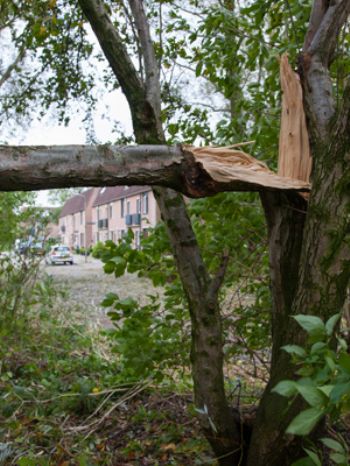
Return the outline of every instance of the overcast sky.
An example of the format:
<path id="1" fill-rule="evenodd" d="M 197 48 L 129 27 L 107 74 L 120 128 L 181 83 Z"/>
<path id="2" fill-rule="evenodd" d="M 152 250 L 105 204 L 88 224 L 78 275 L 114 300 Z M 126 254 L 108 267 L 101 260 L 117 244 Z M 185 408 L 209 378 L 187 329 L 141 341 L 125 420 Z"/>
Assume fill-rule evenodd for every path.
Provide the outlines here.
<path id="1" fill-rule="evenodd" d="M 79 113 L 76 117 L 72 118 L 70 124 L 66 127 L 55 124 L 49 119 L 45 119 L 40 122 L 35 122 L 24 130 L 13 137 L 8 137 L 7 143 L 13 145 L 54 145 L 77 144 L 85 144 L 87 139 L 87 135 L 82 122 L 82 115 Z M 113 126 L 119 121 L 120 129 L 127 135 L 132 134 L 132 130 L 131 119 L 128 105 L 124 96 L 119 89 L 114 92 L 104 96 L 98 104 L 96 112 L 94 112 L 94 128 L 97 141 L 102 144 L 113 141 L 116 137 L 113 133 Z M 47 191 L 38 191 L 38 205 L 49 206 Z M 104 113 L 108 113 L 109 119 L 103 118 Z"/>

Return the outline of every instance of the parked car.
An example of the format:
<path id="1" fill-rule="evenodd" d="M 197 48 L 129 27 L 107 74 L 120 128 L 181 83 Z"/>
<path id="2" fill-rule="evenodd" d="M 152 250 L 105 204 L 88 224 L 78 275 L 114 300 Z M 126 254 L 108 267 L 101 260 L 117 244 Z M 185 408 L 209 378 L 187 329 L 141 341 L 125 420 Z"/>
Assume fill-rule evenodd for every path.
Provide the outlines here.
<path id="1" fill-rule="evenodd" d="M 69 247 L 64 245 L 56 245 L 51 247 L 49 254 L 47 255 L 45 260 L 47 264 L 53 265 L 61 263 L 64 264 L 68 263 L 69 264 L 73 265 L 73 257 L 71 251 Z"/>
<path id="2" fill-rule="evenodd" d="M 32 243 L 29 247 L 29 251 L 32 255 L 39 256 L 44 256 L 46 252 L 45 247 L 45 245 L 43 241 L 39 241 L 39 242 Z"/>

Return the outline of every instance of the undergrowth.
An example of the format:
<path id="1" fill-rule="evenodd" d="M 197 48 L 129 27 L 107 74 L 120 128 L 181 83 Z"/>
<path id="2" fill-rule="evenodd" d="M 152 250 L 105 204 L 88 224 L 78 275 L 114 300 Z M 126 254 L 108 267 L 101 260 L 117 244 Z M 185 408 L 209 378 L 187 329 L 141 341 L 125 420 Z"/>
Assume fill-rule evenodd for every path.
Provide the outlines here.
<path id="1" fill-rule="evenodd" d="M 21 466 L 56 465 L 64 466 L 75 465 L 174 465 L 215 464 L 209 455 L 207 445 L 201 437 L 192 409 L 191 397 L 185 394 L 176 394 L 174 386 L 161 388 L 154 386 L 151 378 L 136 384 L 123 383 L 117 359 L 110 350 L 108 340 L 87 324 L 83 309 L 69 305 L 69 297 L 64 290 L 57 289 L 50 277 L 35 281 L 26 290 L 25 298 L 16 301 L 16 314 L 4 306 L 2 310 L 0 330 L 1 345 L 0 352 L 0 465 L 17 465 Z M 20 286 L 12 286 L 12 299 L 7 295 L 8 302 L 12 302 L 17 289 L 20 294 Z M 1 287 L 1 292 L 4 298 L 5 288 Z"/>

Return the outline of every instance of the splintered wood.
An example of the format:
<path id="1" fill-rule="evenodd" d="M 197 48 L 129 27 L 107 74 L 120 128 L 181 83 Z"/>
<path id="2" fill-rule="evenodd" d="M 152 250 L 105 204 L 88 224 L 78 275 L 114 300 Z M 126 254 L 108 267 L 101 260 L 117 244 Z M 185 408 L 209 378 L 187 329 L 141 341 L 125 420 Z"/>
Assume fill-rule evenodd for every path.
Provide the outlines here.
<path id="1" fill-rule="evenodd" d="M 263 163 L 245 152 L 229 148 L 221 147 L 206 147 L 198 148 L 190 146 L 185 146 L 184 149 L 192 153 L 196 161 L 200 163 L 213 180 L 220 183 L 236 183 L 246 187 L 243 190 L 249 191 L 249 186 L 254 190 L 262 190 L 266 189 L 281 190 L 308 191 L 310 187 L 308 183 L 300 180 L 278 175 L 272 171 Z"/>
<path id="2" fill-rule="evenodd" d="M 280 74 L 281 86 L 283 94 L 282 99 L 282 109 L 279 148 L 278 175 L 301 180 L 309 182 L 312 164 L 305 116 L 303 106 L 303 100 L 301 84 L 298 76 L 291 68 L 288 61 L 288 57 L 285 53 L 281 58 L 280 63 Z"/>
<path id="3" fill-rule="evenodd" d="M 213 180 L 220 183 L 236 184 L 239 189 L 248 191 L 250 186 L 253 190 L 275 189 L 283 190 L 310 191 L 309 181 L 312 163 L 310 152 L 308 136 L 302 98 L 302 90 L 297 73 L 293 72 L 289 64 L 287 55 L 282 55 L 280 65 L 280 76 L 283 95 L 282 102 L 281 124 L 279 144 L 278 174 L 273 172 L 262 162 L 242 151 L 224 147 L 207 147 L 197 148 L 190 146 L 184 146 L 184 149 L 192 153 L 196 161 L 200 163 Z"/>

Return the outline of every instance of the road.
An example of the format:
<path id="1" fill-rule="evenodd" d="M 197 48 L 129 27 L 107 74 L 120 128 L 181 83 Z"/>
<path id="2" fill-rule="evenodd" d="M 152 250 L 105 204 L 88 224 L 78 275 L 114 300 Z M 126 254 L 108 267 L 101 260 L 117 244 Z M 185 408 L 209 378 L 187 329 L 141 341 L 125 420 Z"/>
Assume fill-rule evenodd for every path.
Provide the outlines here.
<path id="1" fill-rule="evenodd" d="M 84 256 L 74 255 L 74 265 L 43 265 L 44 271 L 49 275 L 53 277 L 54 282 L 62 285 L 67 291 L 68 295 L 66 299 L 68 305 L 79 307 L 83 315 L 88 319 L 90 324 L 105 327 L 110 327 L 111 323 L 106 313 L 106 309 L 101 307 L 100 303 L 108 292 L 112 292 L 118 294 L 122 299 L 130 296 L 137 300 L 145 302 L 147 294 L 151 293 L 153 289 L 152 284 L 145 279 L 141 279 L 133 274 L 127 274 L 121 277 L 117 278 L 113 275 L 104 274 L 102 262 L 89 256 L 85 264 Z"/>

